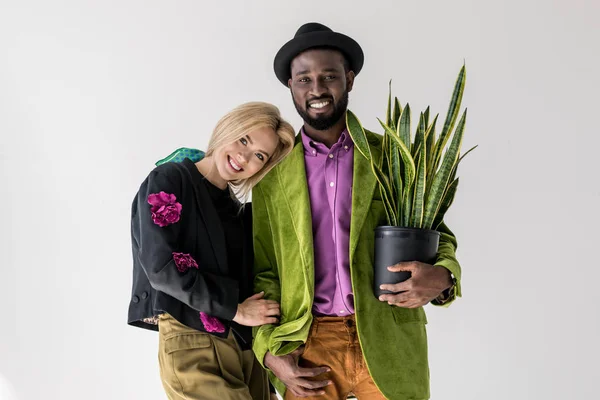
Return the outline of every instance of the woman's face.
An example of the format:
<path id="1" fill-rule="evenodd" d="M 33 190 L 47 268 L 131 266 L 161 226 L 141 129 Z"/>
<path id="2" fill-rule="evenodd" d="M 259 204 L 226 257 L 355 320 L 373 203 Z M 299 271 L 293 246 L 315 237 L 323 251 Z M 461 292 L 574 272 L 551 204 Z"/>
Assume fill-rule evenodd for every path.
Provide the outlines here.
<path id="1" fill-rule="evenodd" d="M 273 129 L 266 127 L 251 131 L 247 135 L 235 142 L 225 146 L 215 151 L 215 164 L 221 178 L 227 181 L 231 181 L 247 179 L 259 172 L 276 150 L 279 139 Z"/>

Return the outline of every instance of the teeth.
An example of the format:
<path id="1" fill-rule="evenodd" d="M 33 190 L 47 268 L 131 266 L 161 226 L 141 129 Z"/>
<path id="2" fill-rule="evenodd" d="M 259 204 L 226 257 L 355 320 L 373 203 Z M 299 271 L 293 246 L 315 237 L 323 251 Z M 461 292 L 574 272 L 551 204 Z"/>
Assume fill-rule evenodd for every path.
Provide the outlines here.
<path id="1" fill-rule="evenodd" d="M 311 108 L 315 108 L 319 109 L 324 107 L 330 103 L 329 101 L 323 101 L 325 102 L 314 103 L 310 105 Z"/>
<path id="2" fill-rule="evenodd" d="M 237 171 L 241 171 L 241 166 L 240 168 L 237 164 L 236 165 L 230 157 L 229 162 L 232 167 L 233 168 Z"/>

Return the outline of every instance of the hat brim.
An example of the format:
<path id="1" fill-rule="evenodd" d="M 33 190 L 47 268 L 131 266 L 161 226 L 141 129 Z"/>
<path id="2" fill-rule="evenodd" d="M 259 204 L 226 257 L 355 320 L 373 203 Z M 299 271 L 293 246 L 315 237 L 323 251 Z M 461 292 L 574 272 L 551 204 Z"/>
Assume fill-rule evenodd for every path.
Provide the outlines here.
<path id="1" fill-rule="evenodd" d="M 357 42 L 351 38 L 341 33 L 329 31 L 317 31 L 304 34 L 289 41 L 279 50 L 275 57 L 274 64 L 274 70 L 277 77 L 281 83 L 287 86 L 291 75 L 290 66 L 293 59 L 301 53 L 312 48 L 319 47 L 328 47 L 336 49 L 342 52 L 349 62 L 351 70 L 357 75 L 363 67 L 364 59 L 363 51 Z"/>

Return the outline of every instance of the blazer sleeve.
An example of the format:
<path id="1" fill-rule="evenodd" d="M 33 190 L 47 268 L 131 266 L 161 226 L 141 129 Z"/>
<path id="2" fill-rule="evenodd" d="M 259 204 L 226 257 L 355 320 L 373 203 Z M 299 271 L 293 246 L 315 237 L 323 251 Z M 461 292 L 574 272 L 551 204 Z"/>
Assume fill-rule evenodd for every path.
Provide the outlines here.
<path id="1" fill-rule="evenodd" d="M 239 289 L 238 281 L 224 276 L 219 276 L 204 270 L 191 255 L 187 254 L 181 249 L 183 224 L 192 223 L 184 220 L 191 213 L 185 209 L 196 205 L 180 204 L 183 200 L 182 179 L 178 174 L 170 173 L 170 169 L 161 167 L 154 170 L 142 184 L 133 205 L 131 228 L 137 245 L 137 257 L 153 288 L 175 298 L 194 309 L 225 320 L 232 320 L 237 312 Z M 162 202 L 157 206 L 150 205 L 149 200 L 164 191 Z M 179 208 L 180 218 L 175 217 Z"/>
<path id="2" fill-rule="evenodd" d="M 435 265 L 438 266 L 444 267 L 450 271 L 454 278 L 454 284 L 448 291 L 432 301 L 433 305 L 443 306 L 447 307 L 458 297 L 462 297 L 461 286 L 461 267 L 456 257 L 457 241 L 451 230 L 443 223 L 436 230 L 441 233 L 437 257 Z"/>
<path id="3" fill-rule="evenodd" d="M 254 292 L 264 291 L 266 299 L 274 300 L 280 302 L 281 296 L 280 283 L 273 244 L 273 238 L 270 220 L 266 205 L 264 193 L 259 184 L 254 189 L 252 195 L 252 212 L 254 247 Z M 254 338 L 253 349 L 258 361 L 264 366 L 264 358 L 268 350 L 271 336 L 275 327 L 272 323 L 253 328 Z"/>

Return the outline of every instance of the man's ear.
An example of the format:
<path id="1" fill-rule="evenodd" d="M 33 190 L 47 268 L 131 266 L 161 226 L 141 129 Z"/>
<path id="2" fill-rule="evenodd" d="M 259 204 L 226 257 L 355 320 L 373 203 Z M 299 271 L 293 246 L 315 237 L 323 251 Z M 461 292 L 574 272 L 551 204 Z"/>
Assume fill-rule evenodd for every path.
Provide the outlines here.
<path id="1" fill-rule="evenodd" d="M 355 76 L 355 73 L 351 70 L 346 73 L 346 79 L 347 91 L 349 92 L 352 90 Z"/>

